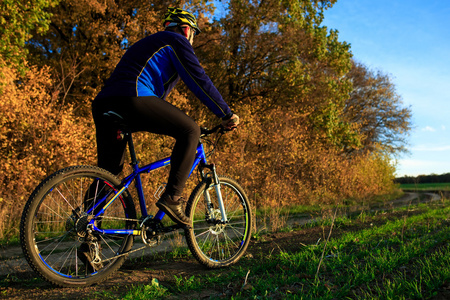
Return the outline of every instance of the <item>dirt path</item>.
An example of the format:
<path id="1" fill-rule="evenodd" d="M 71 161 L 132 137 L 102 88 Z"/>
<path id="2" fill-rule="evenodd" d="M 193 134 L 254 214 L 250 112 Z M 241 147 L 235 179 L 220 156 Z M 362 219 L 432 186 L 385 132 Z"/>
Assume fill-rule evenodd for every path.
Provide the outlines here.
<path id="1" fill-rule="evenodd" d="M 149 283 L 156 278 L 162 285 L 167 286 L 173 284 L 174 276 L 189 276 L 202 274 L 206 275 L 212 272 L 203 267 L 192 258 L 179 260 L 175 259 L 155 260 L 154 255 L 159 252 L 170 251 L 171 243 L 161 244 L 158 248 L 148 248 L 143 252 L 136 253 L 135 259 L 129 259 L 115 275 L 99 285 L 83 288 L 69 288 L 63 289 L 54 287 L 42 280 L 38 279 L 23 257 L 20 247 L 12 247 L 0 250 L 0 298 L 15 299 L 74 299 L 97 298 L 101 299 L 104 292 L 120 297 L 133 285 Z M 286 233 L 276 233 L 265 236 L 263 241 L 256 241 L 252 240 L 247 253 L 246 257 L 257 257 L 262 253 L 276 252 L 281 250 L 296 251 L 301 249 L 302 245 L 313 244 L 323 238 L 323 228 L 309 228 Z M 388 209 L 394 207 L 439 200 L 440 196 L 434 193 L 428 194 L 407 193 L 404 197 L 388 203 L 372 207 L 358 207 L 342 213 L 358 213 L 358 211 Z M 185 299 L 197 299 L 208 298 L 212 295 L 221 296 L 226 296 L 229 291 L 208 289 L 193 295 L 189 295 Z M 306 216 L 297 217 L 288 221 L 300 225 L 310 221 L 312 217 Z M 341 233 L 336 228 L 333 232 L 333 236 L 337 236 Z M 443 293 L 449 290 L 443 289 Z M 446 298 L 434 298 L 438 299 L 448 299 Z"/>
<path id="2" fill-rule="evenodd" d="M 0 276 L 5 276 L 24 273 L 32 271 L 22 254 L 22 250 L 20 246 L 13 246 L 15 247 L 0 248 Z M 345 214 L 356 213 L 362 211 L 369 211 L 382 210 L 400 206 L 404 206 L 421 202 L 437 201 L 441 198 L 439 194 L 431 193 L 425 193 L 421 195 L 417 193 L 410 192 L 405 194 L 403 197 L 391 202 L 370 207 L 366 206 L 356 206 L 346 211 L 341 209 L 341 214 Z M 170 242 L 164 242 L 157 247 L 145 248 L 141 251 L 136 252 L 130 255 L 130 258 L 135 258 L 156 255 L 154 254 L 168 252 L 171 250 L 171 246 Z M 302 225 L 314 219 L 310 215 L 306 214 L 292 217 L 287 221 L 289 225 Z M 145 245 L 137 238 L 132 249 L 137 249 L 142 247 Z"/>

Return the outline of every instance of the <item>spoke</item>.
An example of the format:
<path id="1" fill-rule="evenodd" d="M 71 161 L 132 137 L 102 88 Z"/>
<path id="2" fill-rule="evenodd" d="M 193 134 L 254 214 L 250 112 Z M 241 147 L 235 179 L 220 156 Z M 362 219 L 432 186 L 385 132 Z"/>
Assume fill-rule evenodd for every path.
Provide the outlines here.
<path id="1" fill-rule="evenodd" d="M 81 207 L 81 205 L 82 205 L 84 201 L 85 195 L 84 195 L 87 192 L 84 192 L 84 194 L 83 195 L 83 189 L 84 184 L 83 183 L 85 179 L 84 177 L 80 177 L 80 184 L 79 191 L 79 195 L 78 199 L 80 199 L 81 203 L 77 206 Z M 75 197 L 75 199 L 74 198 L 76 204 L 77 202 Z"/>
<path id="2" fill-rule="evenodd" d="M 78 248 L 75 248 L 75 276 L 78 276 Z"/>
<path id="3" fill-rule="evenodd" d="M 203 243 L 202 247 L 200 248 L 203 248 L 204 247 L 206 242 L 207 242 L 207 239 L 208 241 L 211 234 L 210 230 L 209 232 L 208 230 L 207 235 L 204 240 Z"/>
<path id="4" fill-rule="evenodd" d="M 199 237 L 205 234 L 210 233 L 209 228 L 206 228 L 207 230 L 199 234 L 194 235 L 197 237 Z M 195 231 L 200 230 L 204 230 L 202 229 L 196 228 Z"/>
<path id="5" fill-rule="evenodd" d="M 68 259 L 69 259 L 74 248 L 75 248 L 77 247 L 72 247 L 71 246 L 70 251 L 66 257 L 66 258 L 63 263 L 62 263 L 60 268 L 59 270 L 61 273 L 61 271 L 66 264 Z M 67 251 L 66 252 L 67 254 Z"/>
<path id="6" fill-rule="evenodd" d="M 225 240 L 229 240 L 236 248 L 239 248 L 239 245 L 237 245 L 224 231 L 224 236 Z M 228 242 L 227 243 L 228 245 Z"/>
<path id="7" fill-rule="evenodd" d="M 61 192 L 59 188 L 56 188 L 56 190 L 64 200 L 69 206 L 72 210 L 72 211 L 76 209 L 71 205 L 67 199 Z M 51 197 L 52 199 L 54 198 L 52 197 Z M 65 186 L 65 183 L 64 184 Z M 73 199 L 73 196 L 72 197 Z"/>
<path id="8" fill-rule="evenodd" d="M 56 237 L 52 239 L 43 240 L 39 242 L 36 242 L 36 244 L 40 243 L 44 243 L 50 241 L 53 241 L 42 249 L 40 249 L 40 253 L 41 252 L 45 250 L 50 246 L 56 242 L 58 242 L 59 245 L 63 239 L 64 240 L 67 235 L 70 233 L 68 232 L 63 235 L 58 237 Z M 60 239 L 59 241 L 57 240 Z M 54 241 L 51 240 L 56 240 Z"/>
<path id="9" fill-rule="evenodd" d="M 225 250 L 227 250 L 228 246 L 225 238 L 224 237 L 224 242 L 220 243 L 220 237 L 218 234 L 217 239 L 218 237 L 218 242 L 220 245 L 220 249 L 218 245 L 219 258 L 222 254 L 221 259 L 224 260 L 226 256 L 225 255 Z"/>
<path id="10" fill-rule="evenodd" d="M 70 258 L 70 253 L 71 253 L 73 248 L 75 248 L 74 244 L 63 252 L 65 253 L 61 253 L 58 257 L 57 254 L 52 253 L 47 256 L 45 260 L 47 264 L 51 265 L 53 268 L 53 266 L 56 268 L 58 264 L 63 258 L 64 257 L 66 257 L 66 261 L 69 256 Z M 49 260 L 50 256 L 51 255 L 56 258 L 52 264 L 52 260 L 50 258 Z M 61 270 L 64 265 L 65 261 L 64 262 L 59 269 Z M 66 255 L 68 251 L 69 251 L 69 255 Z M 56 249 L 55 247 L 52 252 Z"/>
<path id="11" fill-rule="evenodd" d="M 100 179 L 99 181 L 98 179 L 95 185 L 94 201 L 91 206 L 90 204 L 89 207 L 86 207 L 86 211 L 87 211 L 93 207 L 95 207 L 95 205 L 97 202 L 98 191 L 98 187 L 100 183 Z M 91 214 L 94 215 L 94 209 Z"/>
<path id="12" fill-rule="evenodd" d="M 229 219 L 232 220 L 230 219 L 241 217 L 239 216 L 243 216 L 245 215 L 243 211 L 244 210 L 242 210 L 238 208 L 239 209 L 237 209 L 233 211 L 227 211 L 227 215 L 230 215 Z M 237 215 L 238 213 L 243 213 L 238 215 Z"/>
<path id="13" fill-rule="evenodd" d="M 50 221 L 38 221 L 34 223 L 37 224 L 41 224 L 56 223 L 61 223 L 61 221 L 54 221 L 48 220 Z"/>
<path id="14" fill-rule="evenodd" d="M 100 237 L 102 240 L 107 246 L 113 254 L 114 255 L 118 252 L 114 250 L 106 240 L 103 235 L 100 235 Z M 112 239 L 108 239 L 111 241 L 109 242 L 116 245 L 114 246 L 120 247 L 120 245 L 113 240 Z M 105 257 L 106 257 L 103 253 L 101 254 Z"/>
<path id="15" fill-rule="evenodd" d="M 62 242 L 62 238 L 57 244 L 56 246 L 55 244 L 55 248 L 54 246 L 52 250 L 51 248 L 51 251 L 45 258 L 46 261 L 53 253 L 61 243 Z M 44 249 L 48 249 L 46 248 L 51 245 L 50 243 L 48 246 L 43 248 L 41 251 L 46 250 Z M 72 245 L 74 245 L 73 243 Z"/>
<path id="16" fill-rule="evenodd" d="M 38 215 L 42 218 L 47 217 L 47 218 L 51 216 L 53 216 L 55 215 L 48 212 L 44 211 L 45 212 L 39 212 Z M 42 205 L 50 209 L 51 211 L 52 209 L 46 204 Z M 62 216 L 60 216 L 61 219 L 66 219 Z M 55 212 L 54 212 L 54 213 L 58 214 Z M 49 222 L 51 221 L 46 221 Z M 58 222 L 60 222 L 59 220 Z"/>
<path id="17" fill-rule="evenodd" d="M 226 233 L 224 231 L 224 236 L 227 253 L 227 256 L 230 257 L 232 256 L 232 249 L 229 248 L 231 248 L 230 245 L 233 246 L 235 246 L 234 248 L 236 249 L 239 247 L 236 247 L 236 246 L 232 240 L 228 237 Z M 228 243 L 227 238 L 228 238 L 231 243 Z M 225 256 L 224 259 L 226 258 Z"/>
<path id="18" fill-rule="evenodd" d="M 240 226 L 236 226 L 239 225 L 246 224 L 246 223 L 244 220 L 243 222 L 239 222 L 231 223 L 227 224 L 229 228 L 230 227 L 236 228 L 240 229 L 245 230 L 246 227 Z"/>
<path id="19" fill-rule="evenodd" d="M 217 248 L 218 257 L 220 258 L 221 250 L 220 252 L 221 247 L 220 249 L 220 242 L 219 237 L 217 234 L 215 238 L 216 242 Z"/>
<path id="20" fill-rule="evenodd" d="M 57 216 L 62 219 L 66 219 L 61 215 L 59 214 L 49 206 L 47 204 L 43 204 L 43 206 L 47 208 L 51 211 Z M 71 217 L 70 216 L 66 211 L 62 209 L 65 214 L 66 212 L 67 216 Z M 44 213 L 40 213 L 42 212 L 38 213 L 43 215 Z M 47 213 L 45 211 L 45 214 L 49 214 Z M 58 205 L 59 207 L 59 204 Z"/>
<path id="21" fill-rule="evenodd" d="M 230 230 L 235 233 L 236 236 L 240 236 L 242 237 L 244 236 L 244 232 L 243 232 L 239 230 L 235 229 L 235 227 L 231 226 L 230 225 Z M 242 229 L 244 229 L 243 227 Z"/>

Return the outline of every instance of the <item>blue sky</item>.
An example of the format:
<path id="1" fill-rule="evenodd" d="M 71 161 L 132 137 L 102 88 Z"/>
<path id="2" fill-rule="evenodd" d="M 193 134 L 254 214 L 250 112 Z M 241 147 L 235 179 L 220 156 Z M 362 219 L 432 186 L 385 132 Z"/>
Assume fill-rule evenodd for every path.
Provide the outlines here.
<path id="1" fill-rule="evenodd" d="M 450 0 L 338 0 L 333 7 L 326 11 L 323 25 L 339 31 L 339 39 L 350 43 L 353 58 L 373 70 L 388 74 L 397 88 L 397 93 L 402 97 L 404 106 L 411 108 L 413 129 L 410 133 L 408 149 L 410 153 L 400 156 L 396 162 L 397 176 L 411 176 L 450 173 L 450 167 Z M 215 6 L 219 8 L 228 1 L 217 1 Z M 220 17 L 224 12 L 218 9 L 213 17 Z"/>
<path id="2" fill-rule="evenodd" d="M 397 162 L 397 176 L 407 175 L 412 176 L 423 174 L 441 174 L 450 172 L 450 24 L 450 1 L 444 0 L 338 0 L 334 6 L 326 11 L 323 25 L 339 31 L 340 40 L 350 42 L 354 59 L 373 69 L 389 74 L 397 88 L 397 92 L 402 98 L 405 106 L 410 106 L 413 114 L 412 120 L 414 127 L 410 134 L 408 147 L 410 154 L 401 156 Z"/>

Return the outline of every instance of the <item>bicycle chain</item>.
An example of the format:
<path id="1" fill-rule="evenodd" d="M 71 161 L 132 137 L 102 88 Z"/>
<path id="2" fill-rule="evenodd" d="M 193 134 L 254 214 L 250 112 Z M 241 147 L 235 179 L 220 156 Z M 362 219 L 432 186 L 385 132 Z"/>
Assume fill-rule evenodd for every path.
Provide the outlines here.
<path id="1" fill-rule="evenodd" d="M 100 216 L 100 218 L 105 219 L 118 220 L 129 221 L 133 221 L 140 222 L 140 220 L 136 219 L 125 218 L 115 217 L 104 216 Z"/>
<path id="2" fill-rule="evenodd" d="M 102 259 L 102 262 L 106 262 L 115 259 L 120 258 L 120 257 L 129 255 L 132 253 L 139 251 L 143 249 L 152 246 L 147 244 L 145 246 L 135 249 L 129 251 L 125 253 L 123 253 L 107 259 Z M 133 221 L 140 222 L 140 220 L 136 219 L 124 218 L 116 217 L 102 216 L 102 218 L 107 219 L 116 220 Z"/>
<path id="3" fill-rule="evenodd" d="M 111 258 L 106 259 L 102 259 L 102 262 L 105 262 L 122 257 L 141 250 L 145 248 L 150 247 L 146 245 L 145 246 L 135 249 L 129 251 L 125 253 L 117 255 Z"/>

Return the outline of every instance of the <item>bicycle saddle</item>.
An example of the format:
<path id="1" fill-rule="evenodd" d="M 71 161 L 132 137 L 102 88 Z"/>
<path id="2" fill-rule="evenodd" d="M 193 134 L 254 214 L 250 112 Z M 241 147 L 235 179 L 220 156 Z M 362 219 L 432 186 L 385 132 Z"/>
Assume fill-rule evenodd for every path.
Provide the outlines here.
<path id="1" fill-rule="evenodd" d="M 103 114 L 104 119 L 109 121 L 118 126 L 123 130 L 128 130 L 128 127 L 123 117 L 119 114 L 113 111 L 109 111 L 104 113 Z"/>

